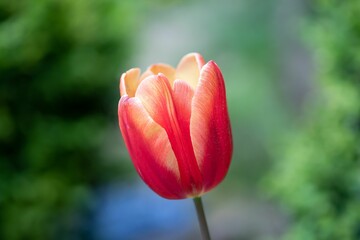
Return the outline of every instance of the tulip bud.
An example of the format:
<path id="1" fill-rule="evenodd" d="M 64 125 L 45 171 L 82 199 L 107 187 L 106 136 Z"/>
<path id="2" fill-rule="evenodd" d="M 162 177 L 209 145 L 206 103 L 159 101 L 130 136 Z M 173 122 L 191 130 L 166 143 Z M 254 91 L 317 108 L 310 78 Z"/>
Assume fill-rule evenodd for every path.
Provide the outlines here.
<path id="1" fill-rule="evenodd" d="M 219 184 L 225 176 L 230 164 L 232 152 L 232 141 L 231 130 L 226 101 L 225 85 L 221 71 L 214 61 L 205 62 L 202 56 L 196 53 L 192 53 L 183 57 L 176 69 L 166 64 L 153 64 L 142 75 L 139 69 L 134 68 L 122 74 L 120 81 L 120 89 L 121 97 L 118 108 L 119 126 L 131 158 L 138 173 L 145 183 L 154 191 L 164 198 L 173 199 L 180 199 L 201 196 Z"/>

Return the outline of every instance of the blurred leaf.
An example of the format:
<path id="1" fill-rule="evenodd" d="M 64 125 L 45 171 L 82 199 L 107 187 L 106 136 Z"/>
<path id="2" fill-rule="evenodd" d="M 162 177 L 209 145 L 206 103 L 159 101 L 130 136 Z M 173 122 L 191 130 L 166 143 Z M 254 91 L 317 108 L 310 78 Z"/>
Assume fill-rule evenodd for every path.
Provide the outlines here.
<path id="1" fill-rule="evenodd" d="M 358 1 L 324 1 L 318 0 L 315 6 L 315 15 L 307 30 L 312 34 L 308 36 L 316 51 L 318 80 L 322 88 L 318 104 L 312 111 L 306 124 L 302 129 L 286 139 L 286 144 L 283 150 L 279 152 L 277 167 L 273 171 L 273 175 L 268 179 L 271 183 L 273 193 L 281 200 L 293 218 L 293 225 L 285 239 L 312 239 L 316 240 L 335 239 L 354 240 L 360 238 L 360 208 L 358 203 L 360 198 L 360 184 L 359 180 L 360 172 L 360 100 L 359 61 L 360 53 L 358 47 L 360 43 L 360 17 L 360 5 Z"/>

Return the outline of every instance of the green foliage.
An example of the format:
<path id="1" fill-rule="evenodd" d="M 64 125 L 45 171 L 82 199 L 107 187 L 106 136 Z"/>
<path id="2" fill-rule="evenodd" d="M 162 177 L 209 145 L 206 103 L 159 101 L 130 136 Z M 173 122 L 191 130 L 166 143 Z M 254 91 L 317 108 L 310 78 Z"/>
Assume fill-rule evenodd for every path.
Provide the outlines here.
<path id="1" fill-rule="evenodd" d="M 293 219 L 293 223 L 285 239 L 298 240 L 304 239 L 311 240 L 319 240 L 340 239 L 345 240 L 360 239 L 360 96 L 360 1 L 352 1 L 318 0 L 315 9 L 315 16 L 312 20 L 310 30 L 311 36 L 310 40 L 314 42 L 315 56 L 318 72 L 317 78 L 321 87 L 321 95 L 319 103 L 311 114 L 311 119 L 301 131 L 288 139 L 272 178 L 274 192 L 283 202 Z"/>
<path id="2" fill-rule="evenodd" d="M 72 239 L 80 236 L 82 211 L 94 187 L 110 178 L 120 175 L 124 167 L 116 157 L 106 153 L 101 149 L 113 144 L 108 139 L 107 133 L 117 128 L 118 79 L 121 66 L 128 55 L 129 48 L 128 41 L 136 23 L 134 4 L 130 1 L 104 0 L 70 0 L 4 1 L 0 0 L 0 164 L 0 239 Z M 115 144 L 121 143 L 120 139 Z"/>

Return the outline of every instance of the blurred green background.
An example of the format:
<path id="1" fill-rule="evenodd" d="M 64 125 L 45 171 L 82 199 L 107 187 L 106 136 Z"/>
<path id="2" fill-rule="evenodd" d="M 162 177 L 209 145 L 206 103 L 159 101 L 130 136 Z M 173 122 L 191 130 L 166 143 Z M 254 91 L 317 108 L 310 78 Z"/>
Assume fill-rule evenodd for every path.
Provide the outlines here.
<path id="1" fill-rule="evenodd" d="M 89 0 L 24 0 L 14 1 L 0 0 L 0 239 L 107 239 L 200 239 L 196 223 L 186 228 L 181 236 L 166 235 L 165 230 L 141 227 L 129 233 L 97 234 L 97 212 L 102 211 L 99 203 L 104 187 L 115 185 L 127 192 L 127 187 L 140 184 L 118 130 L 117 113 L 119 75 L 132 67 L 139 66 L 144 70 L 148 65 L 158 62 L 166 62 L 175 66 L 182 56 L 193 51 L 200 52 L 206 60 L 214 59 L 222 69 L 226 81 L 229 110 L 233 128 L 234 152 L 232 164 L 225 182 L 204 197 L 211 231 L 214 239 L 278 239 L 301 240 L 360 239 L 360 1 L 308 0 L 222 0 L 173 1 Z M 132 221 L 119 217 L 110 224 L 131 229 Z M 133 235 L 136 231 L 152 233 L 145 238 Z M 146 213 L 150 220 L 154 214 L 149 205 Z M 135 202 L 129 194 L 128 202 Z"/>

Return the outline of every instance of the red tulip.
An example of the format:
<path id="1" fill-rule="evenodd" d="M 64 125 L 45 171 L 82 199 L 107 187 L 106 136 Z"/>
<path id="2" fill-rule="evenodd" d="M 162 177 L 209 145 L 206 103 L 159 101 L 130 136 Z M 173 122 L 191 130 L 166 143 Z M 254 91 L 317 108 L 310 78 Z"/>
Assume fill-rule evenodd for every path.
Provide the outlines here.
<path id="1" fill-rule="evenodd" d="M 232 152 L 232 139 L 226 101 L 225 85 L 221 71 L 214 61 L 205 62 L 201 55 L 196 53 L 192 53 L 183 57 L 176 69 L 166 64 L 156 64 L 149 67 L 141 76 L 140 69 L 134 68 L 122 74 L 120 81 L 120 89 L 121 97 L 118 108 L 119 126 L 131 157 L 138 174 L 150 188 L 161 196 L 170 199 L 180 199 L 200 196 L 220 183 L 226 175 L 230 164 Z"/>

